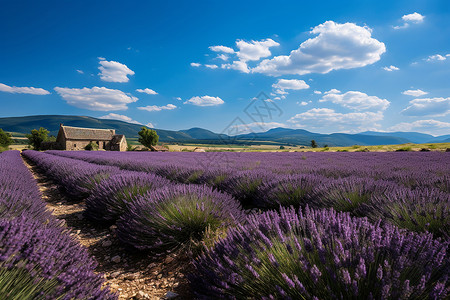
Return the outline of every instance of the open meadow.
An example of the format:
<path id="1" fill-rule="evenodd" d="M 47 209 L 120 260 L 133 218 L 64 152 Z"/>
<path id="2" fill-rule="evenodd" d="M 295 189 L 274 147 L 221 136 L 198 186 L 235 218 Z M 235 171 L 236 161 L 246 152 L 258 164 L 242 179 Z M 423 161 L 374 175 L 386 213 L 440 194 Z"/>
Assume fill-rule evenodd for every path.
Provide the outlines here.
<path id="1" fill-rule="evenodd" d="M 1 262 L 23 266 L 9 269 L 0 285 L 0 295 L 15 294 L 26 300 L 44 294 L 51 298 L 140 299 L 178 298 L 183 299 L 253 298 L 264 299 L 446 299 L 448 295 L 450 206 L 450 152 L 430 152 L 286 153 L 253 153 L 233 152 L 179 153 L 76 151 L 27 151 L 22 152 L 23 162 L 18 151 L 0 153 L 0 210 Z M 59 259 L 50 264 L 56 252 Z M 17 280 L 13 290 L 7 290 Z"/>

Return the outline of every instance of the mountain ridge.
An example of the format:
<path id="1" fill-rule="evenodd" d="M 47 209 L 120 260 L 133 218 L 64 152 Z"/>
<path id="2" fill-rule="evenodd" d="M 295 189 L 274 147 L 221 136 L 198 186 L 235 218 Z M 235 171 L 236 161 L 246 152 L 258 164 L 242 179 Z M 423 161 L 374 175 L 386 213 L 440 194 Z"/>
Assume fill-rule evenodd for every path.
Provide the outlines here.
<path id="1" fill-rule="evenodd" d="M 450 142 L 450 135 L 434 136 L 427 134 L 415 132 L 378 132 L 368 131 L 356 134 L 340 133 L 325 134 L 315 133 L 302 129 L 295 129 L 279 127 L 270 129 L 265 132 L 242 134 L 234 136 L 229 136 L 198 127 L 176 131 L 153 128 L 158 134 L 162 143 L 201 143 L 224 144 L 262 144 L 266 143 L 280 145 L 309 145 L 313 138 L 320 146 L 349 146 L 357 144 L 362 146 L 413 143 Z M 124 134 L 127 138 L 138 139 L 138 131 L 145 125 L 129 123 L 118 120 L 102 119 L 86 116 L 54 115 L 34 115 L 36 116 L 8 117 L 0 118 L 0 128 L 6 131 L 22 134 L 28 133 L 33 129 L 41 127 L 47 128 L 51 135 L 56 136 L 61 123 L 68 126 L 92 128 L 104 128 L 115 129 L 118 134 Z"/>

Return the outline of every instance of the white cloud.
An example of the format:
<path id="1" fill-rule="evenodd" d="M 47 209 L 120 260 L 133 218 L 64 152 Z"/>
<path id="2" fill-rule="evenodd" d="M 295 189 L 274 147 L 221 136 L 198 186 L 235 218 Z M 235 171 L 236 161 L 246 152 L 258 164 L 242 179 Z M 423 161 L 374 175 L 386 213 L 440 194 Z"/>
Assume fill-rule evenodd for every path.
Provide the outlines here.
<path id="1" fill-rule="evenodd" d="M 172 104 L 168 104 L 164 106 L 157 106 L 155 105 L 142 107 L 138 107 L 139 110 L 145 110 L 150 112 L 157 111 L 168 110 L 172 110 L 177 108 L 178 107 Z"/>
<path id="2" fill-rule="evenodd" d="M 407 90 L 402 92 L 402 94 L 415 97 L 418 97 L 428 94 L 428 92 L 423 91 L 419 89 L 415 89 L 417 90 Z"/>
<path id="3" fill-rule="evenodd" d="M 370 126 L 378 127 L 379 125 L 374 123 L 383 119 L 383 112 L 363 112 L 339 113 L 332 109 L 324 108 L 314 108 L 302 113 L 298 114 L 287 121 L 296 127 L 318 129 L 323 129 L 327 128 L 331 131 L 337 132 L 335 130 L 354 132 L 359 132 L 366 129 Z"/>
<path id="4" fill-rule="evenodd" d="M 15 93 L 27 94 L 40 95 L 45 95 L 50 94 L 50 92 L 46 90 L 41 88 L 29 87 L 22 87 L 10 86 L 0 83 L 0 92 Z"/>
<path id="5" fill-rule="evenodd" d="M 137 124 L 141 124 L 140 122 L 136 121 L 125 115 L 123 115 L 112 113 L 110 113 L 107 115 L 99 117 L 101 119 L 105 119 L 118 120 L 130 123 Z"/>
<path id="6" fill-rule="evenodd" d="M 269 49 L 270 47 L 279 46 L 280 44 L 271 39 L 266 39 L 264 40 L 247 42 L 243 40 L 237 40 L 236 43 L 237 48 L 240 50 L 236 53 L 239 59 L 244 62 L 249 61 L 255 61 L 260 59 L 272 55 Z"/>
<path id="7" fill-rule="evenodd" d="M 124 110 L 128 109 L 127 104 L 135 102 L 139 99 L 116 89 L 110 89 L 103 87 L 84 88 L 80 89 L 74 88 L 67 88 L 55 87 L 54 89 L 68 104 L 79 108 L 97 111 L 105 111 Z"/>
<path id="8" fill-rule="evenodd" d="M 425 16 L 422 15 L 416 12 L 413 12 L 415 13 L 404 15 L 402 16 L 402 20 L 404 23 L 403 25 L 395 26 L 392 27 L 397 30 L 400 29 L 408 28 L 412 22 L 412 24 L 418 24 L 423 22 L 425 17 Z"/>
<path id="9" fill-rule="evenodd" d="M 383 70 L 391 72 L 391 71 L 395 71 L 399 70 L 399 68 L 392 65 L 388 67 L 384 66 L 386 67 L 383 67 Z"/>
<path id="10" fill-rule="evenodd" d="M 207 64 L 205 64 L 205 67 L 212 69 L 216 69 L 219 67 L 217 65 Z"/>
<path id="11" fill-rule="evenodd" d="M 411 116 L 444 116 L 450 113 L 450 97 L 448 98 L 429 98 L 415 99 L 409 102 L 410 105 L 402 111 L 403 114 Z"/>
<path id="12" fill-rule="evenodd" d="M 223 64 L 222 63 L 221 68 L 226 69 L 232 69 L 240 71 L 244 73 L 249 73 L 250 71 L 246 63 L 242 61 L 233 61 L 232 64 Z"/>
<path id="13" fill-rule="evenodd" d="M 151 89 L 147 88 L 143 89 L 136 89 L 137 92 L 144 93 L 151 95 L 154 95 L 159 94 L 157 92 Z"/>
<path id="14" fill-rule="evenodd" d="M 444 56 L 440 55 L 441 54 L 435 54 L 437 55 L 432 55 L 427 58 L 426 61 L 430 62 L 435 61 L 443 61 L 447 59 L 446 56 L 448 55 Z"/>
<path id="15" fill-rule="evenodd" d="M 432 120 L 428 119 L 429 120 L 420 120 L 409 123 L 405 122 L 397 124 L 389 128 L 389 130 L 394 131 L 419 131 L 425 133 L 436 135 L 442 135 L 450 133 L 450 123 L 436 120 Z"/>
<path id="16" fill-rule="evenodd" d="M 128 75 L 133 75 L 136 73 L 130 69 L 124 64 L 114 61 L 108 61 L 104 60 L 100 59 L 99 64 L 100 64 L 99 69 L 101 72 L 97 75 L 100 75 L 101 80 L 108 82 L 117 82 L 121 83 L 129 81 Z"/>
<path id="17" fill-rule="evenodd" d="M 366 110 L 376 110 L 374 111 L 382 110 L 386 110 L 390 104 L 389 100 L 379 98 L 375 96 L 368 96 L 367 94 L 357 91 L 349 91 L 343 94 L 338 91 L 337 93 L 331 93 L 329 92 L 320 99 L 319 102 L 326 102 L 328 101 L 342 106 L 350 109 L 359 111 Z"/>
<path id="18" fill-rule="evenodd" d="M 221 98 L 217 97 L 207 96 L 195 96 L 183 103 L 186 104 L 192 104 L 198 106 L 215 106 L 223 104 L 224 102 Z"/>
<path id="19" fill-rule="evenodd" d="M 155 128 L 155 126 L 150 122 L 148 123 L 144 126 L 151 128 Z"/>
<path id="20" fill-rule="evenodd" d="M 77 69 L 77 71 L 76 69 L 77 73 L 82 74 L 84 74 L 84 71 Z"/>
<path id="21" fill-rule="evenodd" d="M 224 54 L 219 54 L 217 57 L 217 59 L 222 59 L 220 60 L 227 61 L 229 58 L 229 56 Z"/>
<path id="22" fill-rule="evenodd" d="M 182 99 L 183 98 L 179 97 L 174 98 L 179 101 L 182 101 Z"/>
<path id="23" fill-rule="evenodd" d="M 272 85 L 272 88 L 277 89 L 276 93 L 279 94 L 286 94 L 288 93 L 284 91 L 286 90 L 298 90 L 307 89 L 310 87 L 306 82 L 302 80 L 292 79 L 291 80 L 285 79 L 279 79 L 277 82 Z"/>
<path id="24" fill-rule="evenodd" d="M 303 101 L 301 102 L 297 102 L 297 104 L 301 106 L 305 106 L 309 104 L 308 102 Z"/>
<path id="25" fill-rule="evenodd" d="M 330 90 L 326 92 L 323 93 L 325 94 L 337 94 L 341 93 L 341 91 L 333 88 L 333 89 Z"/>
<path id="26" fill-rule="evenodd" d="M 332 21 L 328 21 L 313 28 L 311 34 L 318 34 L 318 36 L 309 39 L 301 44 L 298 49 L 291 51 L 290 55 L 286 56 L 277 56 L 271 59 L 264 59 L 258 66 L 251 71 L 276 76 L 286 74 L 292 74 L 303 75 L 311 73 L 327 73 L 333 70 L 357 68 L 372 64 L 378 61 L 380 57 L 386 50 L 385 44 L 371 37 L 371 29 L 359 26 L 353 23 L 338 24 Z"/>
<path id="27" fill-rule="evenodd" d="M 200 67 L 201 65 L 202 64 L 198 63 L 193 62 L 189 64 L 193 67 Z"/>
<path id="28" fill-rule="evenodd" d="M 322 92 L 320 91 L 315 90 L 314 93 L 315 94 L 322 94 Z"/>
<path id="29" fill-rule="evenodd" d="M 402 16 L 402 20 L 406 22 L 419 23 L 423 22 L 423 21 L 425 17 L 422 15 L 416 12 L 409 14 Z"/>
<path id="30" fill-rule="evenodd" d="M 230 53 L 231 54 L 236 52 L 232 49 L 232 48 L 224 46 L 218 45 L 220 46 L 210 46 L 209 48 L 211 51 L 218 52 Z"/>

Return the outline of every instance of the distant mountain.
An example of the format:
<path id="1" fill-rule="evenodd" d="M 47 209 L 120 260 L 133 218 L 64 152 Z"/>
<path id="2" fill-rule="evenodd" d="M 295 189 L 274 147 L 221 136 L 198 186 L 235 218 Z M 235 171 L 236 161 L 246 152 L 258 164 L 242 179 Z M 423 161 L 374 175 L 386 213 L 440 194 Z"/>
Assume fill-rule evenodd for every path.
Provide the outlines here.
<path id="1" fill-rule="evenodd" d="M 335 133 L 331 134 L 320 134 L 301 129 L 275 128 L 269 130 L 265 132 L 244 134 L 234 136 L 230 136 L 223 134 L 218 134 L 206 129 L 198 128 L 190 128 L 192 129 L 177 131 L 155 129 L 160 137 L 160 141 L 164 143 L 182 143 L 235 144 L 264 144 L 287 145 L 310 145 L 311 140 L 315 140 L 320 147 L 326 146 L 377 145 L 400 144 L 407 143 L 450 142 L 450 135 L 445 135 L 437 137 L 426 134 L 414 132 L 394 132 L 390 133 L 369 131 L 356 134 Z M 13 132 L 15 136 L 27 134 L 33 129 L 41 127 L 47 128 L 51 135 L 57 135 L 60 123 L 69 126 L 92 128 L 102 128 L 115 129 L 118 134 L 125 134 L 128 139 L 138 139 L 138 132 L 143 125 L 129 123 L 116 120 L 101 119 L 84 116 L 46 115 L 32 116 L 0 118 L 0 127 L 6 131 Z"/>

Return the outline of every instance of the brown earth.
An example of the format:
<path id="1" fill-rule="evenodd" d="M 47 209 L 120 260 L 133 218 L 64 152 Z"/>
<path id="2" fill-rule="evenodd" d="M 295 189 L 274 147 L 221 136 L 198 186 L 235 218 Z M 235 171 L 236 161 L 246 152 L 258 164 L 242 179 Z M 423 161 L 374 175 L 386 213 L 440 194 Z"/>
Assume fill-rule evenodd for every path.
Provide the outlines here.
<path id="1" fill-rule="evenodd" d="M 83 211 L 85 207 L 84 201 L 71 199 L 52 179 L 46 176 L 30 161 L 24 158 L 25 165 L 29 168 L 36 180 L 43 199 L 47 203 L 47 207 L 55 217 L 63 221 L 65 225 L 71 232 L 98 262 L 96 271 L 104 274 L 106 282 L 114 292 L 118 292 L 120 299 L 193 299 L 187 282 L 186 275 L 190 268 L 189 257 L 183 253 L 174 253 L 159 257 L 149 254 L 126 249 L 118 240 L 115 233 L 115 225 L 108 228 L 102 228 L 94 225 L 83 217 Z"/>

